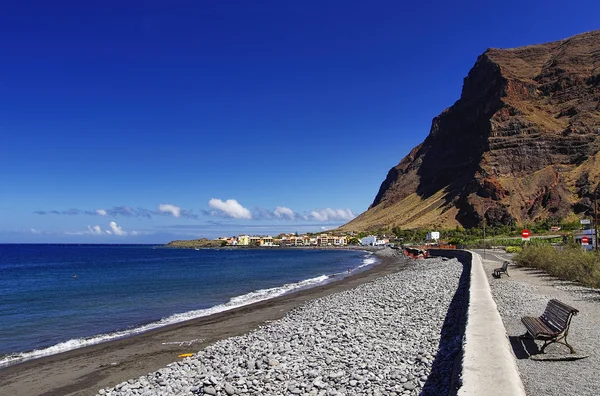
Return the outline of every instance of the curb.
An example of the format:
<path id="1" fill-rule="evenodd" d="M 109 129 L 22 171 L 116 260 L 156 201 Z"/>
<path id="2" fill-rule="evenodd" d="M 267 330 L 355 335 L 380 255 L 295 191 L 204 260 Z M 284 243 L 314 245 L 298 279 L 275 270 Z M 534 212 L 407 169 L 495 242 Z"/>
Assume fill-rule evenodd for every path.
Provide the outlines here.
<path id="1" fill-rule="evenodd" d="M 468 314 L 463 345 L 462 385 L 458 391 L 457 395 L 489 395 L 526 396 L 525 392 L 502 320 L 492 297 L 490 287 L 479 254 L 469 251 L 465 251 L 471 254 L 472 259 Z"/>

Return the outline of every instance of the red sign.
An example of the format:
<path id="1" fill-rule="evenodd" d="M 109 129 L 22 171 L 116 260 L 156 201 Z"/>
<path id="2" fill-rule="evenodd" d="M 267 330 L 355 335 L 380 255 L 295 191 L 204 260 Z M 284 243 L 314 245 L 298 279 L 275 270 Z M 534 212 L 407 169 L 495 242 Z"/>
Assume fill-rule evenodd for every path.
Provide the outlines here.
<path id="1" fill-rule="evenodd" d="M 529 238 L 530 234 L 529 230 L 525 229 L 523 230 L 522 231 L 522 237 L 525 238 Z"/>
<path id="2" fill-rule="evenodd" d="M 583 245 L 587 245 L 589 241 L 589 238 L 585 236 L 583 236 L 581 240 Z"/>

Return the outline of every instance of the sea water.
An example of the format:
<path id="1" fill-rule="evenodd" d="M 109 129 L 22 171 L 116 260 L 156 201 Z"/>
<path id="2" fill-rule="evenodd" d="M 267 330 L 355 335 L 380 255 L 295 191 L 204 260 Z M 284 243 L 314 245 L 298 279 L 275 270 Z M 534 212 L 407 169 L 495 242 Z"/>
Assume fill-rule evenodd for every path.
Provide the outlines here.
<path id="1" fill-rule="evenodd" d="M 374 264 L 377 260 L 369 253 L 364 251 L 335 249 L 328 250 L 284 248 L 262 249 L 170 249 L 146 245 L 58 245 L 0 244 L 0 367 L 89 345 L 124 337 L 167 325 L 219 312 L 271 298 L 300 289 L 312 287 L 346 275 L 349 269 L 354 270 Z"/>

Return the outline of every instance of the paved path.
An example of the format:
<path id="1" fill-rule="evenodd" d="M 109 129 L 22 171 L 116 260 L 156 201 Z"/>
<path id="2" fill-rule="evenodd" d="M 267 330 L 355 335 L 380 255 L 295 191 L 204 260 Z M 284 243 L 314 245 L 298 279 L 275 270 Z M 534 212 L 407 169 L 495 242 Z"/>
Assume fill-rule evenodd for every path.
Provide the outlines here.
<path id="1" fill-rule="evenodd" d="M 458 392 L 458 396 L 483 395 L 506 396 L 525 396 L 524 388 L 518 372 L 514 358 L 511 353 L 511 347 L 506 338 L 506 331 L 491 294 L 490 288 L 480 256 L 474 252 L 472 256 L 470 279 L 470 290 L 469 305 L 466 325 L 462 374 L 462 386 Z M 500 376 L 496 374 L 504 373 Z M 490 348 L 491 343 L 494 347 Z"/>
<path id="2" fill-rule="evenodd" d="M 600 380 L 598 376 L 600 372 L 600 290 L 583 287 L 572 282 L 561 281 L 539 270 L 527 268 L 519 268 L 513 265 L 508 266 L 510 277 L 504 276 L 500 279 L 496 279 L 491 276 L 492 269 L 499 267 L 504 260 L 510 259 L 511 255 L 498 251 L 486 250 L 486 257 L 483 264 L 493 296 L 505 326 L 526 392 L 529 396 L 544 395 L 600 395 Z M 527 340 L 523 342 L 517 337 L 526 331 L 520 320 L 522 316 L 540 316 L 550 298 L 556 298 L 580 310 L 580 314 L 573 318 L 569 335 L 569 342 L 577 351 L 579 355 L 589 355 L 584 359 L 573 361 L 537 361 L 529 359 L 530 354 L 535 353 L 542 344 Z M 564 356 L 568 356 L 568 349 L 559 345 L 549 347 L 548 351 Z M 477 253 L 483 255 L 483 251 L 478 249 Z"/>

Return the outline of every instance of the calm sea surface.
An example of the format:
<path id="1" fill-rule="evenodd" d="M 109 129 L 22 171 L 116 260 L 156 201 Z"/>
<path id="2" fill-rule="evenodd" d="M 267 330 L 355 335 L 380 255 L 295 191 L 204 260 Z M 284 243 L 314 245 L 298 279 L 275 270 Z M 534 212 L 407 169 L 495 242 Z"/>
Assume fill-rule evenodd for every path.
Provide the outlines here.
<path id="1" fill-rule="evenodd" d="M 314 286 L 346 274 L 349 268 L 361 268 L 377 262 L 373 255 L 360 251 L 293 249 L 200 249 L 167 249 L 144 245 L 0 245 L 0 367 L 26 360 L 126 336 L 188 319 L 203 316 L 270 298 L 302 288 Z"/>

